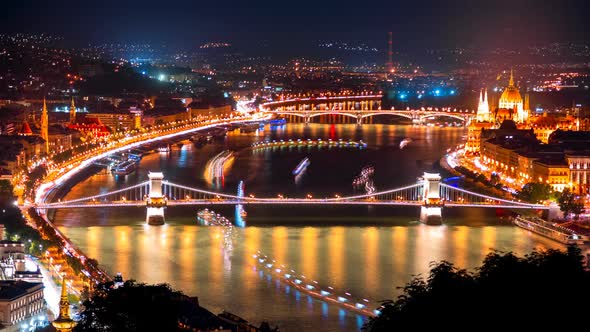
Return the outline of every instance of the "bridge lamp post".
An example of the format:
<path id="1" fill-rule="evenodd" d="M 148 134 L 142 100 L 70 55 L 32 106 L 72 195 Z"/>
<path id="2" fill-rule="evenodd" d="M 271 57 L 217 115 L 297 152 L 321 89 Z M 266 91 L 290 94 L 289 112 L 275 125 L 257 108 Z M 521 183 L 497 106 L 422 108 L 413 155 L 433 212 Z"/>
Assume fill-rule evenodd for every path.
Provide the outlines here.
<path id="1" fill-rule="evenodd" d="M 280 199 L 283 199 L 285 197 L 281 194 L 279 194 L 276 196 Z"/>
<path id="2" fill-rule="evenodd" d="M 307 194 L 307 199 L 312 199 L 312 195 L 311 194 Z"/>
<path id="3" fill-rule="evenodd" d="M 341 199 L 341 196 L 337 194 L 335 194 L 335 198 L 339 199 L 340 197 Z"/>

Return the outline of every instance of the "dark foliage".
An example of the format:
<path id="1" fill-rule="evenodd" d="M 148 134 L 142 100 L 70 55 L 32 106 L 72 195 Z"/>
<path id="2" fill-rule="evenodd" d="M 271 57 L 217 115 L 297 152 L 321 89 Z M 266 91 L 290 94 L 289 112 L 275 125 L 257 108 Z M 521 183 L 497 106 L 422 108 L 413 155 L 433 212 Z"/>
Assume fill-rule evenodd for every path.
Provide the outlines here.
<path id="1" fill-rule="evenodd" d="M 172 290 L 167 284 L 147 285 L 129 280 L 122 286 L 118 288 L 113 288 L 113 283 L 105 283 L 98 286 L 91 299 L 84 302 L 84 310 L 81 314 L 81 319 L 74 331 L 177 331 L 181 330 L 180 324 L 201 330 L 207 330 L 220 327 L 222 324 L 217 317 L 210 312 L 200 307 L 196 301 L 184 295 L 180 292 Z"/>
<path id="2" fill-rule="evenodd" d="M 558 325 L 563 328 L 582 325 L 587 309 L 582 303 L 590 296 L 590 273 L 584 270 L 583 257 L 578 247 L 571 247 L 565 252 L 557 250 L 537 251 L 523 257 L 518 257 L 511 253 L 491 252 L 484 260 L 482 266 L 472 273 L 455 268 L 452 264 L 443 261 L 433 266 L 427 279 L 415 278 L 403 288 L 403 293 L 394 301 L 384 302 L 379 316 L 368 321 L 363 329 L 370 332 L 424 330 L 433 328 L 440 331 L 452 330 L 483 329 L 493 329 L 511 330 L 517 327 L 527 326 L 527 330 Z"/>
<path id="3" fill-rule="evenodd" d="M 584 212 L 584 205 L 583 198 L 576 196 L 569 188 L 565 188 L 562 192 L 558 197 L 558 205 L 560 206 L 560 210 L 563 212 L 566 217 L 570 214 L 574 214 L 576 220 L 580 214 Z"/>
<path id="4" fill-rule="evenodd" d="M 523 187 L 518 193 L 517 197 L 522 200 L 527 202 L 534 203 L 538 203 L 544 200 L 547 200 L 553 197 L 553 191 L 552 186 L 546 183 L 535 182 L 531 182 L 524 185 Z"/>

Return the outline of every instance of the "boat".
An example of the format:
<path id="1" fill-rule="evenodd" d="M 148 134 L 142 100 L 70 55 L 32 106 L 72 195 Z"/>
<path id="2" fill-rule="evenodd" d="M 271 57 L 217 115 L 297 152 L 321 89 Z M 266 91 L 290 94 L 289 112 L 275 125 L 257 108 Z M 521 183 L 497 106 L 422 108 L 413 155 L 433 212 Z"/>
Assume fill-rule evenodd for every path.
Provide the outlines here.
<path id="1" fill-rule="evenodd" d="M 297 166 L 293 171 L 292 174 L 296 176 L 300 174 L 302 172 L 309 166 L 310 162 L 308 158 L 304 158 Z"/>
<path id="2" fill-rule="evenodd" d="M 412 139 L 410 138 L 404 138 L 400 143 L 400 149 L 402 149 L 410 143 L 412 142 Z"/>
<path id="3" fill-rule="evenodd" d="M 160 152 L 169 152 L 170 150 L 170 149 L 168 145 L 164 145 L 166 146 L 161 146 L 156 149 Z"/>
<path id="4" fill-rule="evenodd" d="M 584 240 L 582 236 L 569 229 L 536 217 L 530 218 L 526 218 L 518 216 L 513 219 L 513 223 L 517 226 L 537 234 L 554 240 L 566 245 L 575 244 L 583 244 Z"/>
<path id="5" fill-rule="evenodd" d="M 197 220 L 200 224 L 205 225 L 209 225 L 212 221 L 215 216 L 215 213 L 206 208 L 197 212 Z"/>
<path id="6" fill-rule="evenodd" d="M 135 170 L 137 165 L 136 161 L 132 160 L 128 160 L 118 164 L 114 167 L 112 169 L 112 173 L 116 175 L 126 175 L 131 173 Z"/>
<path id="7" fill-rule="evenodd" d="M 216 213 L 212 210 L 204 209 L 197 212 L 197 221 L 202 225 L 209 226 L 231 226 L 231 222 L 228 219 L 221 215 Z"/>
<path id="8" fill-rule="evenodd" d="M 264 127 L 264 123 L 260 122 L 262 123 L 255 122 L 257 123 L 245 123 L 240 125 L 240 133 L 250 133 L 255 132 L 258 130 L 262 130 Z"/>
<path id="9" fill-rule="evenodd" d="M 269 121 L 270 125 L 273 126 L 278 126 L 286 124 L 286 119 L 284 118 L 279 118 L 277 119 L 273 119 Z"/>

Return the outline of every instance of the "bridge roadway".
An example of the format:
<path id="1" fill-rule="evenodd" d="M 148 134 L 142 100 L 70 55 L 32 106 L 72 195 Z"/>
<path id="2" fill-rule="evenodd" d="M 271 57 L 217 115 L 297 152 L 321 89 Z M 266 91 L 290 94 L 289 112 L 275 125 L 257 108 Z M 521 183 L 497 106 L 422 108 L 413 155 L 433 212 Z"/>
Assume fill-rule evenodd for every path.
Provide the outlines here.
<path id="1" fill-rule="evenodd" d="M 425 110 L 343 110 L 270 110 L 262 112 L 275 115 L 290 115 L 303 118 L 305 122 L 309 122 L 311 118 L 326 115 L 337 115 L 349 117 L 356 119 L 357 123 L 361 124 L 363 119 L 374 116 L 381 115 L 385 115 L 401 117 L 411 120 L 417 123 L 423 123 L 426 119 L 438 117 L 448 117 L 456 119 L 466 123 L 470 121 L 475 115 L 472 111 L 445 111 L 435 110 L 431 111 Z"/>
<path id="2" fill-rule="evenodd" d="M 166 206 L 201 206 L 224 205 L 305 205 L 312 206 L 341 205 L 347 206 L 364 205 L 405 206 L 414 206 L 419 207 L 424 205 L 424 201 L 410 201 L 398 200 L 384 201 L 367 199 L 350 201 L 327 199 L 280 199 L 276 198 L 260 199 L 253 200 L 245 198 L 241 200 L 217 199 L 171 200 L 166 201 Z M 123 201 L 76 203 L 70 203 L 66 202 L 35 205 L 36 209 L 62 209 L 85 208 L 118 207 L 145 207 L 148 201 Z M 440 207 L 467 207 L 490 208 L 548 209 L 549 207 L 541 205 L 533 204 L 514 205 L 508 204 L 482 203 L 472 203 L 444 202 Z"/>
<path id="3" fill-rule="evenodd" d="M 260 105 L 260 110 L 266 113 L 276 115 L 290 115 L 300 117 L 307 123 L 314 117 L 325 115 L 337 115 L 349 117 L 356 119 L 358 124 L 362 124 L 363 119 L 378 115 L 389 115 L 407 118 L 416 123 L 423 123 L 426 119 L 436 117 L 451 117 L 467 123 L 475 116 L 475 111 L 471 110 L 460 110 L 448 108 L 432 108 L 432 107 L 417 109 L 383 110 L 380 105 L 383 95 L 359 95 L 357 96 L 337 96 L 313 98 L 297 98 L 268 102 Z M 374 108 L 376 102 L 378 107 Z"/>

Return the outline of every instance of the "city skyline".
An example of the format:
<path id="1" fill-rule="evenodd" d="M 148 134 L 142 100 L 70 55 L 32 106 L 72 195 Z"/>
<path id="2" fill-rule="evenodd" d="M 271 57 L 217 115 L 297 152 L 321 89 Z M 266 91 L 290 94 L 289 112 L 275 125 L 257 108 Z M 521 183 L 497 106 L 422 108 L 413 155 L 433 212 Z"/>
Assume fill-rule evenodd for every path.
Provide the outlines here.
<path id="1" fill-rule="evenodd" d="M 590 46 L 584 1 L 499 0 L 492 2 L 446 0 L 353 2 L 349 1 L 202 1 L 109 0 L 88 2 L 23 0 L 3 4 L 0 24 L 0 329 L 30 331 L 52 325 L 58 332 L 101 331 L 329 331 L 390 331 L 396 329 L 473 328 L 472 320 L 494 324 L 547 324 L 536 316 L 543 308 L 556 317 L 582 317 L 585 307 L 573 303 L 590 292 Z"/>
<path id="2" fill-rule="evenodd" d="M 63 36 L 69 44 L 86 47 L 89 43 L 164 43 L 178 47 L 197 47 L 207 42 L 228 41 L 252 51 L 266 44 L 277 47 L 285 47 L 292 52 L 300 48 L 309 48 L 321 41 L 350 41 L 384 49 L 387 32 L 392 31 L 396 48 L 413 49 L 436 47 L 466 47 L 507 48 L 558 41 L 588 41 L 589 37 L 584 33 L 583 1 L 569 1 L 563 6 L 555 7 L 550 4 L 531 1 L 498 1 L 486 4 L 463 1 L 451 1 L 389 2 L 379 1 L 368 7 L 363 3 L 322 2 L 300 1 L 295 4 L 261 1 L 251 4 L 232 0 L 219 4 L 172 1 L 163 6 L 154 1 L 126 1 L 122 3 L 109 0 L 95 3 L 85 3 L 65 0 L 48 3 L 37 1 L 5 5 L 1 14 L 0 30 L 5 32 L 48 33 Z M 36 17 L 23 26 L 20 21 L 24 17 Z M 278 51 L 271 48 L 267 50 L 272 54 Z"/>

